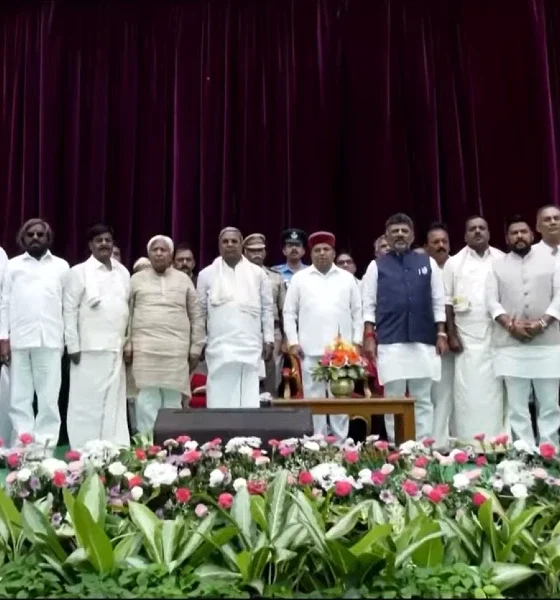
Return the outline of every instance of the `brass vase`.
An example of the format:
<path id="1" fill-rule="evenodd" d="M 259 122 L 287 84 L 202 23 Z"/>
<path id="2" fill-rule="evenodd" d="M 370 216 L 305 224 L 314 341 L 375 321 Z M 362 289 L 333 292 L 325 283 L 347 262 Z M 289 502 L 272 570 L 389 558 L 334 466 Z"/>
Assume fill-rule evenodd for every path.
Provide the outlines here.
<path id="1" fill-rule="evenodd" d="M 354 390 L 354 380 L 350 378 L 342 378 L 335 380 L 330 381 L 330 390 L 332 395 L 337 398 L 349 398 Z"/>

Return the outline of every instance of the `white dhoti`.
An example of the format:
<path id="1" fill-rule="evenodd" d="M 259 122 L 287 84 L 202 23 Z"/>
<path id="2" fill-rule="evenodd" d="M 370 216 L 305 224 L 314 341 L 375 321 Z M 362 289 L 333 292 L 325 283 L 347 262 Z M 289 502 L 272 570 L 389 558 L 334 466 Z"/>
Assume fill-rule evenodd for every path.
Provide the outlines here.
<path id="1" fill-rule="evenodd" d="M 441 378 L 439 382 L 434 382 L 432 386 L 431 396 L 434 409 L 433 422 L 433 436 L 436 448 L 445 449 L 449 446 L 450 422 L 453 405 L 454 372 L 455 362 L 455 355 L 449 352 L 441 358 Z"/>
<path id="2" fill-rule="evenodd" d="M 37 446 L 54 448 L 58 441 L 61 421 L 58 404 L 61 382 L 61 366 L 62 350 L 41 347 L 28 349 L 13 349 L 10 373 L 10 417 L 15 435 L 19 436 L 24 433 L 33 433 Z M 35 419 L 33 407 L 34 391 L 37 395 L 38 411 Z"/>
<path id="3" fill-rule="evenodd" d="M 6 444 L 10 444 L 13 433 L 9 412 L 10 408 L 10 386 L 9 367 L 3 365 L 0 370 L 0 437 Z"/>
<path id="4" fill-rule="evenodd" d="M 74 449 L 81 449 L 87 442 L 95 440 L 105 440 L 120 446 L 129 446 L 129 435 L 127 422 L 126 385 L 126 376 L 121 353 L 109 351 L 82 351 L 79 365 L 71 364 L 67 425 L 70 446 Z"/>
<path id="5" fill-rule="evenodd" d="M 384 387 L 384 397 L 405 397 L 407 390 L 415 402 L 416 439 L 420 440 L 433 436 L 433 426 L 434 414 L 431 394 L 432 382 L 441 380 L 441 360 L 434 346 L 417 343 L 396 343 L 392 344 L 380 344 L 378 348 L 378 357 L 377 364 L 379 381 Z M 395 438 L 394 415 L 385 415 L 385 425 L 389 442 L 394 443 Z"/>
<path id="6" fill-rule="evenodd" d="M 472 442 L 475 435 L 481 433 L 491 436 L 500 435 L 507 431 L 503 383 L 501 378 L 496 377 L 492 360 L 493 356 L 491 346 L 491 328 L 487 327 L 487 333 L 483 336 L 469 334 L 465 329 L 459 325 L 461 319 L 456 315 L 456 320 L 464 351 L 455 356 L 454 403 L 453 415 L 455 432 L 458 439 L 465 442 Z"/>
<path id="7" fill-rule="evenodd" d="M 336 438 L 336 443 L 342 443 L 348 438 L 349 424 L 349 419 L 348 415 L 329 415 L 327 420 L 327 415 L 313 415 L 314 435 L 329 435 L 329 424 L 331 432 Z M 305 356 L 302 362 L 302 383 L 304 396 L 307 398 L 325 398 L 329 396 L 328 384 L 324 381 L 314 381 L 312 377 L 312 372 L 322 358 L 321 356 L 317 356 L 313 357 Z"/>
<path id="8" fill-rule="evenodd" d="M 256 408 L 260 407 L 259 377 L 264 366 L 262 359 L 262 340 L 260 314 L 247 310 L 235 302 L 230 302 L 217 306 L 209 305 L 207 347 L 205 353 L 208 371 L 207 388 L 207 408 Z"/>

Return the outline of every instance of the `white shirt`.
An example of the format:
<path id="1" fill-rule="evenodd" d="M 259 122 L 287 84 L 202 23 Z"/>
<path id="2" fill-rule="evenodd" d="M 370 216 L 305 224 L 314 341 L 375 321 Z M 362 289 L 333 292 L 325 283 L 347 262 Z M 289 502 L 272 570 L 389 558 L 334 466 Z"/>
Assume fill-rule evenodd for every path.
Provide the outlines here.
<path id="1" fill-rule="evenodd" d="M 3 280 L 3 276 L 8 262 L 8 257 L 6 253 L 2 247 L 0 247 L 0 288 Z"/>
<path id="2" fill-rule="evenodd" d="M 438 382 L 441 377 L 441 361 L 434 346 L 418 343 L 396 343 L 392 344 L 379 344 L 378 349 L 377 365 L 379 381 L 383 385 L 390 382 L 405 379 L 428 378 Z M 374 259 L 370 264 L 362 281 L 362 297 L 364 309 L 364 322 L 376 323 L 376 312 L 378 273 L 376 261 Z M 431 275 L 431 288 L 434 323 L 445 323 L 445 295 L 441 268 L 437 264 L 434 259 L 430 257 Z"/>
<path id="3" fill-rule="evenodd" d="M 73 267 L 68 274 L 63 300 L 65 332 L 65 339 L 68 351 L 71 354 L 82 351 L 121 351 L 124 345 L 129 313 L 130 275 L 127 269 L 116 260 L 111 259 L 111 270 L 92 256 L 87 261 Z M 96 302 L 88 292 L 88 284 L 95 290 Z"/>
<path id="4" fill-rule="evenodd" d="M 5 271 L 0 312 L 0 339 L 9 339 L 13 349 L 24 349 L 42 347 L 62 349 L 64 344 L 63 339 L 64 329 L 62 311 L 63 285 L 69 267 L 68 262 L 47 252 L 40 260 L 31 257 L 27 252 L 9 260 Z"/>
<path id="5" fill-rule="evenodd" d="M 299 344 L 307 356 L 322 356 L 326 346 L 332 343 L 339 332 L 344 340 L 356 344 L 361 344 L 363 337 L 363 324 L 361 300 L 356 278 L 351 274 L 334 265 L 325 275 L 312 266 L 308 267 L 294 274 L 287 292 L 283 310 L 284 326 L 289 346 Z"/>

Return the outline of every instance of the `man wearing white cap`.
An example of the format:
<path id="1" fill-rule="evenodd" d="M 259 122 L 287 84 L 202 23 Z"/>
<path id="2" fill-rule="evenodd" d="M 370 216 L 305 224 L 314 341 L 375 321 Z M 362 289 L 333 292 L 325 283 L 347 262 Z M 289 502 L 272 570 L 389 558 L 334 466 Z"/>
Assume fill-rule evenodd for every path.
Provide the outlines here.
<path id="1" fill-rule="evenodd" d="M 101 439 L 121 445 L 129 445 L 129 435 L 126 416 L 126 390 L 123 351 L 129 315 L 130 276 L 128 270 L 113 257 L 113 233 L 110 227 L 103 225 L 94 225 L 88 232 L 89 247 L 92 253 L 88 260 L 71 268 L 65 289 L 63 303 L 66 346 L 71 363 L 67 424 L 69 441 L 72 448 L 80 449 L 89 441 Z"/>
<path id="2" fill-rule="evenodd" d="M 282 321 L 282 314 L 286 293 L 286 286 L 282 277 L 278 272 L 264 266 L 264 261 L 266 257 L 266 239 L 264 235 L 259 233 L 253 233 L 246 237 L 243 243 L 244 253 L 248 260 L 259 267 L 263 268 L 271 284 L 273 306 L 274 328 L 274 346 L 273 355 L 269 361 L 265 364 L 266 379 L 265 380 L 265 390 L 275 398 L 278 394 L 278 390 L 280 382 L 280 369 L 282 357 L 283 326 Z"/>
<path id="3" fill-rule="evenodd" d="M 355 277 L 350 273 L 334 265 L 335 253 L 335 236 L 328 232 L 316 232 L 309 237 L 308 244 L 311 251 L 312 265 L 294 274 L 288 290 L 284 307 L 284 324 L 290 352 L 301 360 L 303 390 L 305 398 L 323 398 L 327 396 L 327 386 L 325 382 L 312 380 L 312 371 L 318 364 L 327 346 L 333 342 L 339 332 L 344 340 L 355 344 L 360 350 L 363 328 L 362 307 L 359 289 Z M 345 441 L 348 435 L 348 415 L 331 415 L 329 420 L 332 433 L 340 443 Z M 326 415 L 313 416 L 315 434 L 328 434 Z"/>
<path id="4" fill-rule="evenodd" d="M 272 355 L 274 335 L 271 286 L 265 271 L 242 256 L 243 242 L 241 231 L 232 227 L 227 227 L 219 234 L 220 257 L 199 273 L 197 289 L 207 321 L 207 345 L 205 353 L 208 370 L 207 391 L 207 408 L 256 408 L 260 407 L 259 382 L 259 373 L 263 358 L 267 362 Z"/>
<path id="5" fill-rule="evenodd" d="M 137 427 L 140 433 L 151 432 L 160 408 L 180 408 L 182 394 L 190 398 L 190 372 L 197 366 L 204 344 L 204 319 L 198 298 L 191 279 L 185 274 L 173 268 L 172 261 L 174 249 L 172 239 L 159 234 L 149 241 L 147 248 L 151 266 L 134 274 L 131 279 L 131 338 L 124 357 L 132 363 L 132 371 L 138 394 L 136 409 Z"/>

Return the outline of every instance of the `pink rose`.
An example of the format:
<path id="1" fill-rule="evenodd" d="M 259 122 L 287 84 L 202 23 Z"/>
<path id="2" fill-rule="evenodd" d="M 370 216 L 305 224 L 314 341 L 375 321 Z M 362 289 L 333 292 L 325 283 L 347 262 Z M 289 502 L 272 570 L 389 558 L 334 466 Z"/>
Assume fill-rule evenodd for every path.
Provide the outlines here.
<path id="1" fill-rule="evenodd" d="M 384 483 L 386 479 L 386 475 L 380 470 L 376 470 L 372 472 L 371 476 L 371 480 L 374 485 L 380 486 Z"/>
<path id="2" fill-rule="evenodd" d="M 202 453 L 199 451 L 195 450 L 191 450 L 186 452 L 183 454 L 183 459 L 185 463 L 189 464 L 193 464 L 197 462 L 201 459 Z"/>
<path id="3" fill-rule="evenodd" d="M 423 443 L 424 447 L 428 448 L 434 445 L 435 441 L 433 438 L 427 438 L 423 440 L 422 441 L 422 445 Z"/>
<path id="4" fill-rule="evenodd" d="M 501 434 L 497 436 L 496 435 L 495 441 L 496 445 L 505 445 L 507 444 L 509 440 L 509 436 L 506 434 Z"/>
<path id="5" fill-rule="evenodd" d="M 430 501 L 431 501 L 436 504 L 438 504 L 443 500 L 445 496 L 444 495 L 441 491 L 436 488 L 433 488 L 427 495 Z"/>
<path id="6" fill-rule="evenodd" d="M 458 464 L 464 464 L 468 461 L 468 457 L 467 453 L 463 451 L 458 451 L 460 452 L 456 452 L 453 456 L 454 461 Z"/>
<path id="7" fill-rule="evenodd" d="M 481 467 L 487 464 L 487 461 L 486 456 L 482 455 L 479 455 L 475 460 L 475 464 L 480 467 Z"/>
<path id="8" fill-rule="evenodd" d="M 374 443 L 374 447 L 378 450 L 383 451 L 387 451 L 389 447 L 389 443 L 383 440 L 379 440 Z"/>
<path id="9" fill-rule="evenodd" d="M 28 433 L 23 433 L 19 435 L 19 441 L 24 445 L 28 445 L 32 443 L 34 439 L 32 434 Z"/>
<path id="10" fill-rule="evenodd" d="M 290 455 L 294 452 L 294 449 L 288 446 L 282 446 L 280 449 L 280 454 L 282 457 L 286 457 Z"/>
<path id="11" fill-rule="evenodd" d="M 360 457 L 358 452 L 354 450 L 348 450 L 344 452 L 344 460 L 349 463 L 352 464 L 358 462 Z"/>
<path id="12" fill-rule="evenodd" d="M 475 492 L 472 496 L 472 500 L 474 505 L 478 507 L 485 503 L 487 499 L 487 496 L 481 492 Z"/>
<path id="13" fill-rule="evenodd" d="M 208 513 L 208 508 L 205 504 L 199 503 L 195 508 L 195 513 L 197 517 L 201 518 L 207 515 Z"/>
<path id="14" fill-rule="evenodd" d="M 298 480 L 300 485 L 308 485 L 312 484 L 313 480 L 313 478 L 312 474 L 308 471 L 304 471 L 300 472 Z"/>
<path id="15" fill-rule="evenodd" d="M 545 442 L 545 443 L 540 444 L 539 448 L 539 452 L 542 458 L 547 460 L 551 459 L 555 457 L 557 452 L 556 448 L 553 444 Z"/>
<path id="16" fill-rule="evenodd" d="M 223 493 L 219 495 L 218 500 L 218 505 L 223 509 L 230 509 L 233 503 L 233 496 L 229 493 Z"/>
<path id="17" fill-rule="evenodd" d="M 415 496 L 417 495 L 419 491 L 419 487 L 418 486 L 415 482 L 408 480 L 407 480 L 402 483 L 402 490 L 409 496 Z"/>
<path id="18" fill-rule="evenodd" d="M 342 480 L 335 483 L 334 492 L 336 496 L 340 497 L 344 497 L 350 495 L 353 489 L 352 484 L 347 481 Z"/>
<path id="19" fill-rule="evenodd" d="M 474 440 L 481 442 L 483 442 L 485 438 L 486 437 L 484 433 L 479 433 L 474 436 Z"/>
<path id="20" fill-rule="evenodd" d="M 429 461 L 428 457 L 424 456 L 420 456 L 415 459 L 414 464 L 415 466 L 420 468 L 424 468 L 428 465 Z"/>

